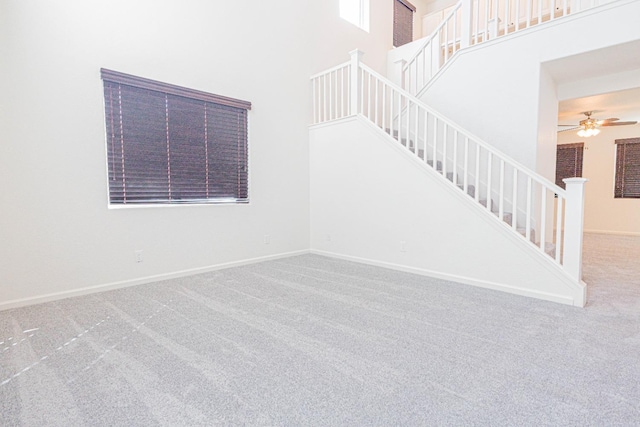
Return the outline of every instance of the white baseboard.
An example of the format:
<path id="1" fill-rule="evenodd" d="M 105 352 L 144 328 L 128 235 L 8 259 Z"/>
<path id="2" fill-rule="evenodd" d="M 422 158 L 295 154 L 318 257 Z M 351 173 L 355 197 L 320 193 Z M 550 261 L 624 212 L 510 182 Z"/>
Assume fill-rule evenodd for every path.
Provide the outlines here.
<path id="1" fill-rule="evenodd" d="M 584 229 L 584 233 L 591 234 L 599 234 L 612 235 L 627 236 L 640 237 L 640 232 L 615 231 L 609 230 Z"/>
<path id="2" fill-rule="evenodd" d="M 444 273 L 431 270 L 364 258 L 341 254 L 337 253 L 311 249 L 310 253 L 369 265 L 400 271 L 411 273 L 438 279 L 446 280 L 487 289 L 495 290 L 528 297 L 574 306 L 584 307 L 584 296 L 579 298 L 574 298 L 567 296 L 536 291 L 499 283 L 476 279 L 448 273 Z"/>
<path id="3" fill-rule="evenodd" d="M 309 250 L 296 251 L 260 257 L 225 263 L 174 272 L 115 282 L 48 294 L 0 302 L 0 311 L 64 299 L 128 287 L 132 286 L 188 276 L 219 270 L 247 265 L 283 258 L 311 253 Z"/>

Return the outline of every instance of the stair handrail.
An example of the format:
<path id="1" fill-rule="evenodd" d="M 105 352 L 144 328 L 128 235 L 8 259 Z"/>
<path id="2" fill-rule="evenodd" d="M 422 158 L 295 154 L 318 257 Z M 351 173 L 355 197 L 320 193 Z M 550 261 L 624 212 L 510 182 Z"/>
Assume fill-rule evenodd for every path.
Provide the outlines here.
<path id="1" fill-rule="evenodd" d="M 458 23 L 457 20 L 457 15 L 462 6 L 463 0 L 459 0 L 453 7 L 451 11 L 425 40 L 411 57 L 403 64 L 401 72 L 403 82 L 411 83 L 411 76 L 406 75 L 411 72 L 412 67 L 417 64 L 418 58 L 423 55 L 427 56 L 427 48 L 431 47 L 430 53 L 433 55 L 437 50 L 438 60 L 435 64 L 432 56 L 429 61 L 429 66 L 432 76 L 439 71 L 442 67 L 455 53 L 456 43 L 455 44 Z M 453 51 L 450 58 L 446 48 L 449 44 L 448 35 L 449 22 L 453 21 Z M 441 32 L 444 28 L 445 41 L 442 43 L 445 47 L 445 51 L 444 58 L 441 58 L 440 51 L 441 39 Z M 416 65 L 416 72 L 413 77 L 416 81 L 416 88 L 414 93 L 417 93 L 421 88 L 417 87 L 418 74 Z M 434 63 L 437 69 L 433 70 Z M 440 64 L 440 59 L 444 60 Z M 434 39 L 438 39 L 436 43 Z M 436 44 L 434 47 L 434 41 Z"/>
<path id="2" fill-rule="evenodd" d="M 524 173 L 532 177 L 535 181 L 551 190 L 555 193 L 566 197 L 566 190 L 534 171 L 519 162 L 506 154 L 498 150 L 480 138 L 460 126 L 456 123 L 425 104 L 420 100 L 369 67 L 360 62 L 360 68 L 364 70 L 394 90 L 400 92 L 413 103 L 426 111 L 459 133 L 472 140 L 497 157 L 514 166 Z"/>
<path id="3" fill-rule="evenodd" d="M 493 0 L 490 7 L 490 0 L 459 0 L 451 11 L 421 45 L 415 53 L 402 63 L 401 72 L 403 89 L 415 94 L 419 93 L 428 83 L 461 49 L 548 22 L 600 4 L 597 0 L 585 8 L 577 0 L 551 0 L 548 4 L 548 10 L 543 8 L 543 0 Z M 449 37 L 449 25 L 453 25 L 453 35 Z"/>
<path id="4" fill-rule="evenodd" d="M 434 169 L 452 184 L 453 188 L 459 189 L 479 203 L 490 213 L 549 258 L 575 280 L 581 281 L 582 249 L 582 231 L 584 215 L 584 178 L 565 179 L 566 190 L 497 149 L 425 104 L 416 97 L 361 62 L 362 51 L 354 50 L 351 54 L 351 61 L 313 75 L 313 125 L 348 117 L 361 116 L 402 145 L 424 163 Z M 492 200 L 498 198 L 497 208 Z M 486 199 L 479 199 L 482 191 Z"/>

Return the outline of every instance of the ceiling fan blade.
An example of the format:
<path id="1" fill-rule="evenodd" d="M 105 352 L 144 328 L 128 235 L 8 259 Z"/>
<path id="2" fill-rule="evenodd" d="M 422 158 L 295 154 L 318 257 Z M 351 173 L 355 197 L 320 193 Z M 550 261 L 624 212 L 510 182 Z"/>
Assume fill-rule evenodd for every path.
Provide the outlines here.
<path id="1" fill-rule="evenodd" d="M 574 124 L 568 124 L 570 125 L 563 124 L 559 124 L 556 126 L 561 127 L 577 127 L 580 125 Z"/>
<path id="2" fill-rule="evenodd" d="M 617 118 L 608 118 L 606 119 L 600 120 L 599 119 L 598 124 L 603 125 L 601 124 L 617 121 L 621 119 Z"/>
<path id="3" fill-rule="evenodd" d="M 567 129 L 560 129 L 556 132 L 564 132 L 580 129 L 582 128 L 580 126 L 576 127 L 574 125 L 574 127 Z M 558 125 L 561 126 L 571 126 L 569 125 Z"/>
<path id="4" fill-rule="evenodd" d="M 603 123 L 601 126 L 605 127 L 610 126 L 619 126 L 630 125 L 634 125 L 638 123 L 637 121 L 625 121 L 623 122 L 613 122 Z"/>

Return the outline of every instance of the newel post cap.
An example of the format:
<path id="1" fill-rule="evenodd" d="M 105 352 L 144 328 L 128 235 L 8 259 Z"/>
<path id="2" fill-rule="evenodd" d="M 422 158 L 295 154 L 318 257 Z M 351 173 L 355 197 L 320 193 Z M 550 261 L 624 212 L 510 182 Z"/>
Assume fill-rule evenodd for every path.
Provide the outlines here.
<path id="1" fill-rule="evenodd" d="M 563 181 L 565 184 L 570 185 L 580 184 L 584 184 L 589 181 L 588 180 L 587 178 L 575 177 L 571 178 L 564 178 Z"/>
<path id="2" fill-rule="evenodd" d="M 361 50 L 356 48 L 356 49 L 353 50 L 349 52 L 350 56 L 353 58 L 355 57 L 359 59 L 364 55 L 364 52 Z"/>

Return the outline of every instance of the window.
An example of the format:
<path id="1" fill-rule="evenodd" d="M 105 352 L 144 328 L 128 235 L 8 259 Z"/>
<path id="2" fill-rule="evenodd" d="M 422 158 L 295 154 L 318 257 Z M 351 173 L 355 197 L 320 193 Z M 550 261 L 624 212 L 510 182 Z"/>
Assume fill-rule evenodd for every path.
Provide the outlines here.
<path id="1" fill-rule="evenodd" d="M 340 17 L 357 26 L 365 31 L 369 31 L 369 0 L 340 0 L 339 9 L 340 7 Z"/>
<path id="2" fill-rule="evenodd" d="M 410 42 L 413 41 L 413 14 L 416 10 L 415 6 L 414 6 L 406 0 L 394 0 L 394 14 L 393 37 L 393 46 L 398 47 Z"/>
<path id="3" fill-rule="evenodd" d="M 247 112 L 251 107 L 250 103 L 103 69 L 101 73 L 104 86 L 109 192 L 110 203 L 117 205 L 140 204 L 170 204 L 238 202 L 248 202 Z"/>
<path id="4" fill-rule="evenodd" d="M 614 198 L 640 198 L 640 138 L 631 138 L 627 139 L 620 139 L 615 141 L 617 147 L 616 152 L 615 187 L 614 194 Z"/>
<path id="5" fill-rule="evenodd" d="M 584 143 L 574 143 L 572 144 L 563 144 L 557 146 L 556 171 L 556 184 L 564 189 L 566 184 L 562 181 L 565 178 L 582 177 L 583 155 Z"/>

